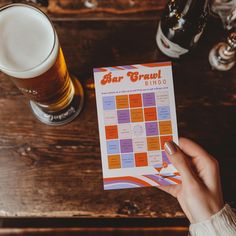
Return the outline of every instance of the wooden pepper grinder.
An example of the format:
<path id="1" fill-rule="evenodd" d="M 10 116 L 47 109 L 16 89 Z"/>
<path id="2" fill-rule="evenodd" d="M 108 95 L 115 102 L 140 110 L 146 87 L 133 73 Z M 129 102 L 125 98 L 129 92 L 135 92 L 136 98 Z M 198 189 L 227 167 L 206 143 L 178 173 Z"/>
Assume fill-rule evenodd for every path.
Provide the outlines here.
<path id="1" fill-rule="evenodd" d="M 236 41 L 236 32 L 232 32 L 227 39 L 227 42 L 222 42 L 218 44 L 213 47 L 209 54 L 209 61 L 211 65 L 213 68 L 214 69 L 222 71 L 226 71 L 229 70 L 234 66 L 236 58 L 235 59 Z"/>

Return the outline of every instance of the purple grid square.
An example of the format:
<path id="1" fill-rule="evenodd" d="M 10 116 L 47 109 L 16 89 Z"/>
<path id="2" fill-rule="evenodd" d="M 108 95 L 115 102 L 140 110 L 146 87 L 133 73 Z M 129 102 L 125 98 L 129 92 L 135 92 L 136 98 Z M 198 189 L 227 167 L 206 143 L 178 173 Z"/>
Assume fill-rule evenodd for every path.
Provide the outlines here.
<path id="1" fill-rule="evenodd" d="M 123 123 L 129 123 L 130 121 L 130 115 L 129 110 L 117 110 L 118 123 L 120 124 Z"/>
<path id="2" fill-rule="evenodd" d="M 146 134 L 147 136 L 158 135 L 158 129 L 157 122 L 147 122 L 149 123 L 145 123 L 146 130 Z"/>
<path id="3" fill-rule="evenodd" d="M 120 140 L 120 145 L 121 153 L 128 153 L 133 152 L 133 150 L 132 139 L 122 139 L 124 140 Z"/>
<path id="4" fill-rule="evenodd" d="M 150 106 L 154 106 L 156 105 L 155 100 L 155 93 L 144 93 L 143 96 L 143 101 L 144 107 Z"/>

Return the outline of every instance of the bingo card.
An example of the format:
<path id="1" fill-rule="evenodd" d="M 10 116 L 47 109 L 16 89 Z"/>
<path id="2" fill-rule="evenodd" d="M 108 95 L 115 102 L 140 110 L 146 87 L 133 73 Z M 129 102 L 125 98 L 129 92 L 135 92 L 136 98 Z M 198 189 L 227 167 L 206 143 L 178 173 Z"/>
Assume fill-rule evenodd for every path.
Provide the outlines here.
<path id="1" fill-rule="evenodd" d="M 177 125 L 173 83 L 171 62 L 161 62 L 163 63 L 142 64 L 134 65 L 99 68 L 94 69 L 94 74 L 100 141 L 102 163 L 104 190 L 166 185 L 177 184 L 181 183 L 180 175 L 169 160 L 164 150 L 164 142 L 172 140 L 178 143 Z"/>

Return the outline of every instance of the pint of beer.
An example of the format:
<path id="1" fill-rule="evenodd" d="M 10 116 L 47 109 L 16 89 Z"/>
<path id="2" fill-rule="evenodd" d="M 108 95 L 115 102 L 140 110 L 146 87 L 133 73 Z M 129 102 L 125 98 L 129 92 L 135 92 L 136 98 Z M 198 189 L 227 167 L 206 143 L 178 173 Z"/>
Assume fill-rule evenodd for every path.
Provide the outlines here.
<path id="1" fill-rule="evenodd" d="M 81 109 L 83 101 L 83 90 L 79 81 L 69 76 L 62 50 L 60 47 L 56 32 L 51 22 L 47 16 L 37 8 L 24 4 L 12 4 L 4 7 L 0 8 L 0 70 L 10 76 L 15 84 L 21 91 L 25 95 L 30 99 L 31 108 L 38 119 L 47 124 L 54 125 L 66 124 L 77 116 Z"/>

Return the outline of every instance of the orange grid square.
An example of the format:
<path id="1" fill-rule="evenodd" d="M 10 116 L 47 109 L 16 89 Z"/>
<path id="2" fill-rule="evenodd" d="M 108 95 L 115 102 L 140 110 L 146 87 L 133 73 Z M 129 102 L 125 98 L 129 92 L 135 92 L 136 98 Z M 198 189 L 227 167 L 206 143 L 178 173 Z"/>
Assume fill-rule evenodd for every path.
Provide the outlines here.
<path id="1" fill-rule="evenodd" d="M 161 149 L 164 150 L 164 146 L 165 142 L 172 141 L 173 139 L 173 137 L 171 136 L 160 136 L 161 144 Z"/>
<path id="2" fill-rule="evenodd" d="M 110 126 L 105 126 L 106 139 L 108 140 L 109 139 L 118 139 L 118 130 L 117 125 L 114 125 Z"/>
<path id="3" fill-rule="evenodd" d="M 143 120 L 143 112 L 142 108 L 137 108 L 139 109 L 132 109 L 130 110 L 131 114 L 131 121 L 134 122 L 142 122 Z"/>
<path id="4" fill-rule="evenodd" d="M 116 105 L 117 109 L 122 109 L 127 108 L 129 107 L 128 100 L 128 95 L 119 95 L 117 96 L 116 97 Z"/>
<path id="5" fill-rule="evenodd" d="M 172 126 L 171 121 L 160 121 L 159 124 L 160 130 L 160 134 L 172 134 Z"/>
<path id="6" fill-rule="evenodd" d="M 109 155 L 108 158 L 108 163 L 109 169 L 116 169 L 121 168 L 121 166 L 120 155 Z"/>
<path id="7" fill-rule="evenodd" d="M 152 121 L 157 120 L 157 115 L 156 108 L 154 107 L 150 107 L 148 108 L 144 108 L 144 111 L 145 121 Z"/>
<path id="8" fill-rule="evenodd" d="M 130 106 L 131 108 L 142 107 L 142 98 L 141 94 L 131 94 L 130 96 L 129 94 Z"/>
<path id="9" fill-rule="evenodd" d="M 135 159 L 136 167 L 148 166 L 147 153 L 135 153 Z"/>
<path id="10" fill-rule="evenodd" d="M 159 138 L 157 137 L 147 137 L 147 143 L 148 151 L 160 150 L 160 145 Z"/>

